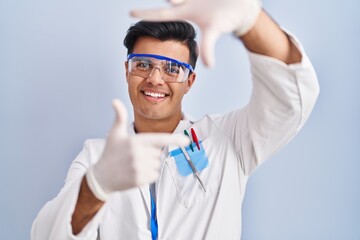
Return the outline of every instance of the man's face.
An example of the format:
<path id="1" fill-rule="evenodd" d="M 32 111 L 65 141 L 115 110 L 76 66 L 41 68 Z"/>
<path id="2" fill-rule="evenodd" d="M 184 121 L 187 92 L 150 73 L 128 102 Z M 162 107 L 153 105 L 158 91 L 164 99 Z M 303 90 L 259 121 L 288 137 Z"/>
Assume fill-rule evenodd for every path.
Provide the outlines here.
<path id="1" fill-rule="evenodd" d="M 156 69 L 149 78 L 144 78 L 130 74 L 128 71 L 126 62 L 126 76 L 128 84 L 128 89 L 131 101 L 133 106 L 135 119 L 140 119 L 163 120 L 181 117 L 181 102 L 183 97 L 191 87 L 195 79 L 195 74 L 191 74 L 185 82 L 166 83 L 161 77 L 160 71 Z M 182 62 L 189 63 L 189 51 L 187 47 L 181 43 L 176 41 L 161 41 L 154 38 L 146 37 L 141 37 L 136 42 L 133 51 L 136 54 L 153 54 L 165 56 Z"/>

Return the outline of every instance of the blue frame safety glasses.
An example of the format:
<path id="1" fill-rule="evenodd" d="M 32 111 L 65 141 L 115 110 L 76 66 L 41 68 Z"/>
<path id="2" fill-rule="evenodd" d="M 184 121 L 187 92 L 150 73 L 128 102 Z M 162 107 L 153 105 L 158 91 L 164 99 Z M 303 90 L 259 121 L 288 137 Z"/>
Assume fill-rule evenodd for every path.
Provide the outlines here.
<path id="1" fill-rule="evenodd" d="M 133 75 L 144 78 L 150 78 L 157 68 L 163 81 L 168 82 L 182 82 L 186 81 L 188 77 L 193 71 L 192 65 L 174 59 L 159 55 L 149 54 L 129 54 L 127 58 L 128 64 L 128 72 Z"/>

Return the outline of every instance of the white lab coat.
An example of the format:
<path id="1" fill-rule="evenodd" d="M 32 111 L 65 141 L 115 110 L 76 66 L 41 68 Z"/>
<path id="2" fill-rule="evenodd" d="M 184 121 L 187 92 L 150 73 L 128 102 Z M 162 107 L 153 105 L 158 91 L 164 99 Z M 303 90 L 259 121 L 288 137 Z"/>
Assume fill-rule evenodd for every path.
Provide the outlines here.
<path id="1" fill-rule="evenodd" d="M 174 133 L 182 132 L 186 129 L 194 127 L 208 157 L 209 165 L 199 173 L 207 191 L 203 191 L 193 175 L 184 177 L 180 175 L 174 160 L 168 153 L 178 146 L 170 146 L 164 149 L 162 157 L 163 161 L 160 178 L 156 183 L 156 200 L 159 231 L 159 239 L 165 240 L 188 239 L 198 240 L 203 239 L 241 239 L 241 208 L 248 176 L 263 162 L 288 142 L 301 128 L 307 119 L 316 101 L 319 90 L 316 74 L 301 46 L 297 43 L 303 57 L 300 64 L 287 65 L 275 59 L 249 52 L 253 82 L 253 91 L 249 104 L 242 109 L 223 115 L 208 115 L 193 123 L 187 119 L 181 120 Z M 149 186 L 141 187 L 114 193 L 102 208 L 77 237 L 72 234 L 71 217 L 76 203 L 82 177 L 90 166 L 98 160 L 106 140 L 86 140 L 83 149 L 71 165 L 63 188 L 58 196 L 44 206 L 33 223 L 31 235 L 33 240 L 97 239 L 108 240 L 119 239 L 134 240 L 151 239 L 150 224 L 150 212 L 151 208 Z"/>

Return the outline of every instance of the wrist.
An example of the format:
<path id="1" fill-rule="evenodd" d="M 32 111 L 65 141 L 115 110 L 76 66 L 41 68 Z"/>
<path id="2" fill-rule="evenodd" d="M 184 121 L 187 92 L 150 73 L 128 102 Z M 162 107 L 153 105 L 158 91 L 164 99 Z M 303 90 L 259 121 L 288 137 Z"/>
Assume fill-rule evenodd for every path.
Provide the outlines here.
<path id="1" fill-rule="evenodd" d="M 94 167 L 92 166 L 87 172 L 85 176 L 89 188 L 95 197 L 100 200 L 105 202 L 108 198 L 110 194 L 104 191 L 104 190 L 99 183 L 96 178 L 94 172 Z"/>

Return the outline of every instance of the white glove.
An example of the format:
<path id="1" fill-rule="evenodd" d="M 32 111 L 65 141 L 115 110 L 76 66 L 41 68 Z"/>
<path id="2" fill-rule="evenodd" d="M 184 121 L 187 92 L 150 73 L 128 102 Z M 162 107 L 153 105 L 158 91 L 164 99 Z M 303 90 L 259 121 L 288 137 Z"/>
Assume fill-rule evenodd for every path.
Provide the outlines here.
<path id="1" fill-rule="evenodd" d="M 105 201 L 111 192 L 124 190 L 153 182 L 159 177 L 161 164 L 160 157 L 163 146 L 172 144 L 182 146 L 189 144 L 189 139 L 182 135 L 173 135 L 165 133 L 151 133 L 137 134 L 130 136 L 127 133 L 127 112 L 125 106 L 118 100 L 113 100 L 113 106 L 116 113 L 116 118 L 108 136 L 104 150 L 100 159 L 97 163 L 90 168 L 86 175 L 86 179 L 90 189 L 98 199 Z"/>
<path id="2" fill-rule="evenodd" d="M 200 46 L 200 54 L 205 65 L 212 67 L 215 63 L 214 52 L 214 47 L 217 40 L 221 34 L 233 32 L 238 36 L 242 36 L 250 30 L 254 25 L 261 11 L 261 5 L 260 0 L 169 0 L 173 7 L 165 9 L 143 10 L 134 10 L 130 12 L 132 16 L 144 19 L 150 21 L 169 21 L 186 19 L 195 23 L 199 26 L 202 32 L 202 40 Z"/>

